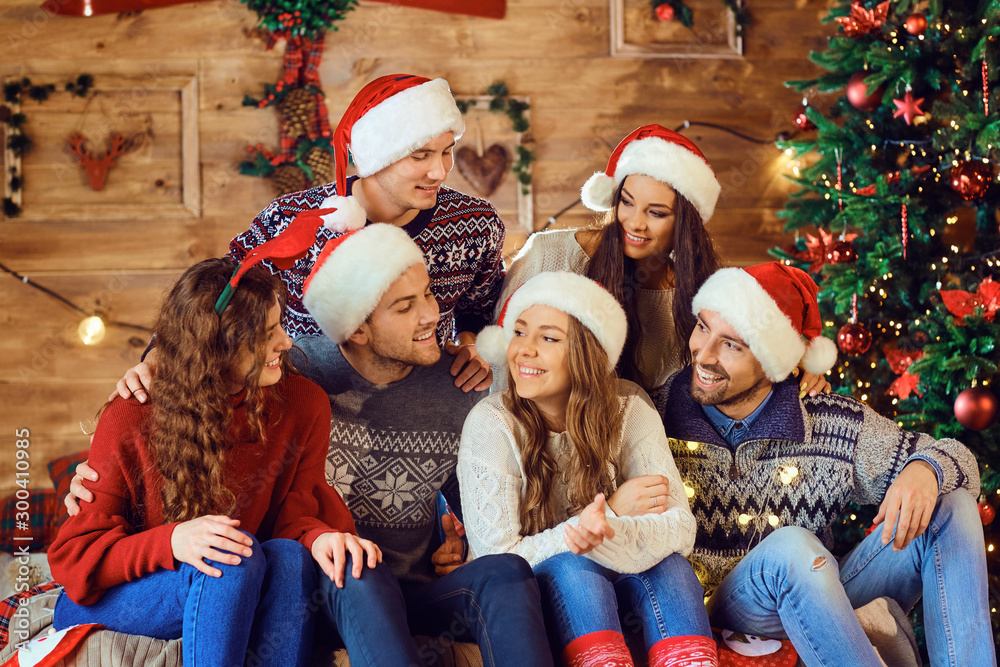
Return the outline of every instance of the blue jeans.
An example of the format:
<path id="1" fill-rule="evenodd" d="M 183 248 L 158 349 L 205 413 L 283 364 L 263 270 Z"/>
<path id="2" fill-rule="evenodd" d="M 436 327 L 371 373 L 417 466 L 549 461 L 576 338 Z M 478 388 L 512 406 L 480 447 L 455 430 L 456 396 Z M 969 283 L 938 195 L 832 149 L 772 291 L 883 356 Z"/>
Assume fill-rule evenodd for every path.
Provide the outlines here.
<path id="1" fill-rule="evenodd" d="M 542 598 L 543 609 L 552 641 L 552 648 L 560 654 L 573 639 L 595 632 L 611 630 L 625 633 L 641 631 L 647 653 L 653 644 L 665 638 L 689 635 L 712 636 L 704 603 L 703 589 L 689 562 L 679 554 L 673 554 L 645 572 L 637 574 L 620 574 L 606 568 L 583 556 L 564 553 L 546 559 L 534 568 Z"/>
<path id="2" fill-rule="evenodd" d="M 892 597 L 907 612 L 923 597 L 924 621 L 929 656 L 934 666 L 981 667 L 996 664 L 987 597 L 987 576 L 983 531 L 975 502 L 968 492 L 960 489 L 940 497 L 927 530 L 899 553 L 881 543 L 881 528 L 872 532 L 839 564 L 810 530 L 791 526 L 776 530 L 755 547 L 726 577 L 709 602 L 709 611 L 714 626 L 791 640 L 806 665 L 838 665 L 877 666 L 881 663 L 852 611 L 879 597 Z"/>
<path id="3" fill-rule="evenodd" d="M 528 564 L 520 556 L 501 554 L 478 558 L 427 584 L 399 583 L 385 562 L 372 569 L 364 568 L 360 580 L 350 577 L 351 559 L 348 555 L 344 588 L 339 589 L 320 571 L 319 577 L 327 618 L 333 626 L 333 644 L 346 647 L 353 667 L 395 667 L 418 666 L 431 661 L 434 648 L 431 644 L 417 652 L 410 635 L 444 636 L 453 640 L 477 642 L 486 667 L 553 665 L 544 629 L 537 585 Z"/>
<path id="4" fill-rule="evenodd" d="M 109 589 L 101 600 L 91 605 L 77 605 L 62 592 L 54 610 L 54 625 L 56 629 L 84 623 L 100 623 L 110 630 L 167 640 L 182 638 L 184 667 L 221 667 L 307 665 L 312 649 L 314 617 L 308 610 L 309 594 L 316 588 L 316 569 L 309 553 L 299 542 L 285 539 L 273 539 L 260 544 L 254 538 L 251 556 L 234 565 L 206 561 L 224 573 L 218 578 L 208 576 L 187 563 L 174 570 L 161 570 Z"/>

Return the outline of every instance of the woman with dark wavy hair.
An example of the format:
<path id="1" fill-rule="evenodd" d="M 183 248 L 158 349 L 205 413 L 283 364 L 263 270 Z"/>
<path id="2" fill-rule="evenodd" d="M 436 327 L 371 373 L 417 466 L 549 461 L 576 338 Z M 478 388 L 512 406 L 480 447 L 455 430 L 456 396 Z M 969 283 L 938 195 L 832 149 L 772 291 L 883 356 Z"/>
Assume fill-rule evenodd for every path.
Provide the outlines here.
<path id="1" fill-rule="evenodd" d="M 458 472 L 466 532 L 473 557 L 509 552 L 525 557 L 537 576 L 550 642 L 567 666 L 632 665 L 621 628 L 639 626 L 651 666 L 706 667 L 719 664 L 699 581 L 685 557 L 694 545 L 695 525 L 682 482 L 669 451 L 661 419 L 644 391 L 631 381 L 617 379 L 614 370 L 626 338 L 626 316 L 612 295 L 587 278 L 566 271 L 535 275 L 509 298 L 498 326 L 485 329 L 477 339 L 481 355 L 493 364 L 506 367 L 507 389 L 478 402 L 465 421 L 459 453 Z"/>
<path id="2" fill-rule="evenodd" d="M 287 297 L 279 280 L 257 265 L 237 275 L 234 260 L 208 259 L 187 270 L 166 296 L 155 323 L 158 365 L 149 403 L 116 397 L 102 408 L 88 460 L 101 479 L 90 486 L 95 498 L 66 520 L 48 554 L 53 577 L 64 586 L 53 615 L 57 629 L 81 623 L 100 623 L 112 630 L 164 639 L 182 638 L 184 665 L 241 665 L 249 655 L 260 665 L 303 665 L 311 652 L 313 623 L 307 602 L 317 584 L 317 566 L 333 579 L 346 551 L 353 553 L 358 577 L 364 551 L 370 568 L 382 557 L 376 545 L 356 537 L 353 521 L 342 499 L 323 477 L 330 425 L 329 399 L 319 387 L 295 373 L 286 356 L 292 344 L 280 324 Z M 219 295 L 232 293 L 227 306 Z"/>

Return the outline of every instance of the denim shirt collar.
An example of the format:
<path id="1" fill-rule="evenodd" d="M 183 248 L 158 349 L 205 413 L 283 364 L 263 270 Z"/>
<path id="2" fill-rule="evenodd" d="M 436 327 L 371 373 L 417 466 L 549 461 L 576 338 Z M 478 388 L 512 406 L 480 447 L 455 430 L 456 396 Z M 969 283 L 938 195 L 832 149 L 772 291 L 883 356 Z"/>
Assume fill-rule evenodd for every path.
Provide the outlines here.
<path id="1" fill-rule="evenodd" d="M 773 387 L 754 411 L 744 418 L 740 419 L 733 419 L 729 417 L 716 407 L 709 405 L 700 405 L 701 408 L 715 429 L 730 446 L 736 446 L 745 439 L 754 423 L 758 420 L 774 393 Z"/>

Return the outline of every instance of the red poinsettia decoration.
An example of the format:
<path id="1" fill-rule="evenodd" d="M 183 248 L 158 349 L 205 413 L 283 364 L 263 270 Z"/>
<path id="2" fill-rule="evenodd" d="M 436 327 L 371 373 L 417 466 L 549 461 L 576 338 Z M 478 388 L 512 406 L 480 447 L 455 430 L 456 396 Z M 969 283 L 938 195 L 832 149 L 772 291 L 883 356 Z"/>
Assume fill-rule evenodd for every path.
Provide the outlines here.
<path id="1" fill-rule="evenodd" d="M 902 350 L 890 347 L 884 347 L 884 352 L 893 372 L 900 375 L 887 389 L 886 394 L 905 400 L 912 392 L 922 397 L 922 392 L 917 388 L 919 383 L 919 375 L 909 374 L 908 369 L 912 363 L 923 356 L 923 352 L 918 350 Z"/>
<path id="2" fill-rule="evenodd" d="M 845 17 L 836 17 L 835 19 L 842 27 L 846 35 L 854 37 L 860 37 L 880 28 L 886 21 L 890 2 L 887 0 L 877 5 L 873 10 L 866 10 L 860 2 L 853 3 L 849 15 Z"/>
<path id="3" fill-rule="evenodd" d="M 806 251 L 791 251 L 798 260 L 811 262 L 808 271 L 812 273 L 818 273 L 823 265 L 831 263 L 827 256 L 829 250 L 842 240 L 849 243 L 857 238 L 858 234 L 845 234 L 843 240 L 833 234 L 819 228 L 817 237 L 806 233 Z"/>
<path id="4" fill-rule="evenodd" d="M 945 305 L 951 314 L 955 316 L 957 325 L 961 326 L 963 318 L 968 315 L 972 315 L 976 308 L 982 308 L 984 320 L 993 321 L 996 312 L 1000 307 L 1000 284 L 990 278 L 986 278 L 980 283 L 976 292 L 972 293 L 962 290 L 939 290 L 941 297 Z"/>

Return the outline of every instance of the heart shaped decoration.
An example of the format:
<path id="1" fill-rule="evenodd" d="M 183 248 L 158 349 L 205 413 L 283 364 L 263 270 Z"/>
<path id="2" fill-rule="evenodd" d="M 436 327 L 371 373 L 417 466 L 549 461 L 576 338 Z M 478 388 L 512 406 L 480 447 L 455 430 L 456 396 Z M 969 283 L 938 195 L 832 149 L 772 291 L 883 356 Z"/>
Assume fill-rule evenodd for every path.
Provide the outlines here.
<path id="1" fill-rule="evenodd" d="M 511 157 L 505 148 L 499 144 L 493 144 L 484 153 L 481 158 L 471 147 L 464 146 L 458 149 L 455 156 L 455 162 L 461 175 L 465 178 L 480 195 L 487 197 L 497 189 L 505 173 L 509 170 L 511 163 Z"/>

